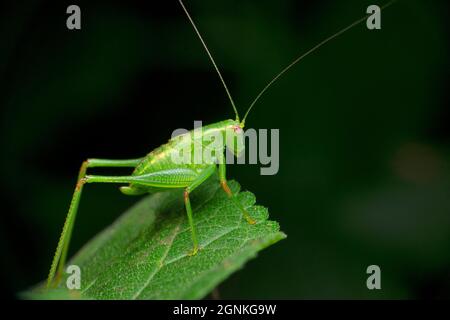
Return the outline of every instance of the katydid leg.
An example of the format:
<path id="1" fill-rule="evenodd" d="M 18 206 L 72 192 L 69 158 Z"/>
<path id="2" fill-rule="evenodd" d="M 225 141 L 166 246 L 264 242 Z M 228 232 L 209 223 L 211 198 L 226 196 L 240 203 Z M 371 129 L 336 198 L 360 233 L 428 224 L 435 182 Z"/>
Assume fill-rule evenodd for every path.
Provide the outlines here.
<path id="1" fill-rule="evenodd" d="M 220 161 L 219 164 L 219 174 L 220 182 L 222 189 L 226 192 L 229 197 L 234 203 L 241 211 L 244 217 L 250 225 L 251 224 L 255 224 L 256 222 L 238 200 L 237 200 L 235 195 L 231 190 L 228 185 L 226 177 L 226 165 L 224 161 Z"/>
<path id="2" fill-rule="evenodd" d="M 196 188 L 209 178 L 215 171 L 216 169 L 215 165 L 210 165 L 212 166 L 208 167 L 201 172 L 196 180 L 184 190 L 184 199 L 189 225 L 191 230 L 191 234 L 193 243 L 193 249 L 190 255 L 195 255 L 198 251 L 199 247 L 198 242 L 195 226 L 193 220 L 193 215 L 190 202 L 189 194 Z"/>
<path id="3" fill-rule="evenodd" d="M 50 287 L 54 282 L 57 269 L 59 273 L 57 280 L 62 273 L 65 263 L 70 236 L 72 231 L 83 187 L 87 183 L 126 183 L 133 184 L 144 187 L 152 187 L 164 189 L 171 188 L 185 188 L 188 193 L 194 189 L 208 178 L 215 170 L 215 166 L 208 167 L 200 173 L 187 169 L 164 170 L 147 174 L 128 176 L 110 176 L 86 175 L 86 171 L 90 164 L 89 160 L 84 162 L 80 170 L 79 178 L 73 196 L 69 210 L 58 245 L 52 264 L 47 282 L 47 287 Z M 126 159 L 123 163 L 118 160 L 105 160 L 105 166 L 129 166 L 139 163 L 139 161 L 134 162 Z M 192 210 L 190 210 L 190 218 L 188 214 L 192 231 L 192 236 L 195 244 L 197 240 L 192 220 Z M 179 178 L 174 182 L 171 178 L 175 174 Z M 96 160 L 93 165 L 100 166 L 100 160 Z M 193 247 L 198 249 L 198 244 Z M 55 285 L 59 282 L 55 280 Z"/>
<path id="4" fill-rule="evenodd" d="M 85 177 L 83 181 L 86 183 L 132 183 L 147 186 L 165 189 L 172 188 L 185 188 L 184 193 L 184 200 L 193 243 L 193 249 L 189 255 L 195 255 L 198 250 L 198 241 L 196 231 L 193 220 L 193 215 L 189 197 L 189 194 L 215 172 L 216 168 L 216 165 L 211 165 L 199 173 L 189 169 L 185 169 L 184 177 L 181 173 L 180 169 L 172 170 L 167 170 L 134 176 L 95 176 L 89 175 Z M 170 177 L 174 175 L 178 175 L 179 181 L 171 181 Z"/>
<path id="5" fill-rule="evenodd" d="M 47 281 L 47 288 L 51 286 L 56 274 L 57 282 L 58 282 L 63 270 L 67 256 L 68 249 L 78 208 L 85 179 L 87 168 L 92 167 L 135 167 L 141 160 L 141 158 L 137 159 L 118 160 L 100 159 L 89 159 L 83 162 L 80 169 L 77 182 L 62 231 L 52 263 Z"/>
<path id="6" fill-rule="evenodd" d="M 199 249 L 197 235 L 193 219 L 193 215 L 189 195 L 190 193 L 205 181 L 216 171 L 216 165 L 210 165 L 204 169 L 199 173 L 189 169 L 184 169 L 184 174 L 180 169 L 170 170 L 164 170 L 147 174 L 132 176 L 95 176 L 89 175 L 85 177 L 83 181 L 86 183 L 132 183 L 144 186 L 148 186 L 160 188 L 185 188 L 184 193 L 184 200 L 193 243 L 193 249 L 189 255 L 195 255 Z M 177 175 L 179 179 L 177 181 L 171 181 L 172 175 Z"/>

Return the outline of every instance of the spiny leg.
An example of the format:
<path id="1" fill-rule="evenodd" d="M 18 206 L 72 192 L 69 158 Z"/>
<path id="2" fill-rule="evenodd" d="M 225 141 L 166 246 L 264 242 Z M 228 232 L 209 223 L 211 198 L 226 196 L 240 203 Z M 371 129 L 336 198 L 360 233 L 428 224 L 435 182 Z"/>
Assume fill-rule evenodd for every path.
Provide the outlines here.
<path id="1" fill-rule="evenodd" d="M 205 181 L 214 173 L 216 169 L 215 165 L 211 165 L 202 171 L 193 183 L 187 187 L 184 192 L 184 199 L 188 220 L 190 226 L 192 239 L 193 243 L 193 249 L 190 253 L 191 256 L 197 254 L 199 248 L 196 230 L 194 224 L 193 219 L 193 215 L 190 202 L 189 194 L 191 192 Z"/>
<path id="2" fill-rule="evenodd" d="M 47 281 L 47 289 L 51 286 L 56 276 L 56 283 L 58 283 L 64 267 L 75 220 L 82 191 L 85 180 L 86 172 L 88 167 L 135 167 L 141 160 L 141 158 L 137 159 L 118 160 L 100 159 L 89 159 L 83 162 L 80 169 L 77 182 L 66 219 L 63 228 L 51 266 Z"/>
<path id="3" fill-rule="evenodd" d="M 229 187 L 226 178 L 226 165 L 223 158 L 222 159 L 219 163 L 219 174 L 220 182 L 221 186 L 223 189 L 234 203 L 241 211 L 242 212 L 244 217 L 250 225 L 251 224 L 255 224 L 256 222 L 242 205 L 236 198 L 235 194 L 233 194 L 233 193 Z"/>

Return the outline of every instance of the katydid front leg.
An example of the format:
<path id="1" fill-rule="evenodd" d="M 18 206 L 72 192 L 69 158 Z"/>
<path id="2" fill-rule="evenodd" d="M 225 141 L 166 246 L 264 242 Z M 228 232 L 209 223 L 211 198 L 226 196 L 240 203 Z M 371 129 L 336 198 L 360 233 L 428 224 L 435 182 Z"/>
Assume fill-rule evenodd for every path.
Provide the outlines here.
<path id="1" fill-rule="evenodd" d="M 234 203 L 241 211 L 243 215 L 243 216 L 247 221 L 250 224 L 255 224 L 256 222 L 242 205 L 236 198 L 235 193 L 234 195 L 228 185 L 226 177 L 226 166 L 224 156 L 220 158 L 219 165 L 219 174 L 220 182 L 222 189 L 226 192 L 229 197 Z"/>

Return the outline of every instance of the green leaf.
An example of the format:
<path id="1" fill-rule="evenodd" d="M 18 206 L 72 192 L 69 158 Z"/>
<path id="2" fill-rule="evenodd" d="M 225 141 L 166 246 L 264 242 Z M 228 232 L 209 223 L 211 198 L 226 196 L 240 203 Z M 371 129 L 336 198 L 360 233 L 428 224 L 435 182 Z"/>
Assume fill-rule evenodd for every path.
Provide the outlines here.
<path id="1" fill-rule="evenodd" d="M 255 205 L 255 196 L 249 192 L 240 192 L 236 197 L 257 221 L 255 225 L 248 224 L 237 207 L 226 196 L 215 177 L 207 181 L 192 193 L 191 202 L 193 206 L 195 223 L 201 248 L 195 257 L 188 255 L 192 247 L 191 235 L 180 191 L 171 191 L 147 196 L 123 214 L 119 219 L 89 242 L 75 255 L 68 265 L 78 265 L 81 270 L 81 290 L 70 291 L 65 288 L 67 274 L 62 280 L 56 294 L 50 294 L 43 289 L 42 285 L 23 294 L 23 298 L 38 299 L 78 299 L 199 299 L 204 297 L 236 270 L 240 269 L 250 259 L 255 257 L 258 251 L 286 237 L 284 233 L 280 232 L 278 223 L 268 220 L 268 212 L 266 208 Z M 234 193 L 240 189 L 236 182 L 231 181 L 230 186 Z"/>

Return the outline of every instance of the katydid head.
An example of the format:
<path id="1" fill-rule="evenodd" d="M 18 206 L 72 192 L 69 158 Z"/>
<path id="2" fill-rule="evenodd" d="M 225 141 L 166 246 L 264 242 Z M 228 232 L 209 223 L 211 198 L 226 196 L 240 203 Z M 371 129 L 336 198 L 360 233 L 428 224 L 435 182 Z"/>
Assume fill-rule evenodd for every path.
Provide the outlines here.
<path id="1" fill-rule="evenodd" d="M 239 120 L 235 120 L 233 124 L 225 128 L 225 143 L 227 148 L 237 157 L 239 157 L 245 149 L 244 136 L 244 131 Z"/>

